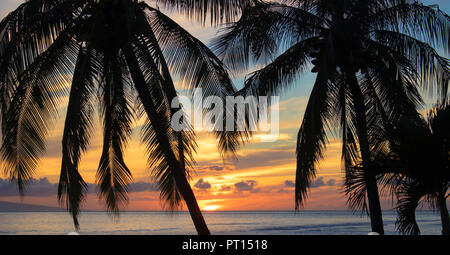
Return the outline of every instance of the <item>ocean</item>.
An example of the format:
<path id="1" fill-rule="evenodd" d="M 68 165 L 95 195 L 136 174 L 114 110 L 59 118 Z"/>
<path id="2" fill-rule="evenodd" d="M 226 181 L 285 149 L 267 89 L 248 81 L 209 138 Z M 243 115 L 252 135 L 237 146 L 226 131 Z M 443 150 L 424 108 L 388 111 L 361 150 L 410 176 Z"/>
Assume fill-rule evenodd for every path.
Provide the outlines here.
<path id="1" fill-rule="evenodd" d="M 363 216 L 359 213 L 355 214 L 349 211 L 304 211 L 295 213 L 284 211 L 245 211 L 215 211 L 213 212 L 204 212 L 205 219 L 212 234 L 223 235 L 367 235 L 370 230 L 370 222 L 367 216 Z M 122 212 L 119 217 L 110 216 L 105 212 L 84 212 L 79 216 L 80 224 L 79 234 L 85 235 L 196 235 L 195 230 L 189 214 L 185 212 L 168 213 L 164 212 Z M 70 215 L 65 212 L 0 212 L 0 234 L 5 235 L 65 235 L 74 230 Z M 439 235 L 441 231 L 440 218 L 437 213 L 430 211 L 417 211 L 417 218 L 421 233 L 425 235 Z M 384 211 L 383 215 L 386 235 L 399 235 L 395 230 L 395 223 L 396 215 L 395 211 Z"/>

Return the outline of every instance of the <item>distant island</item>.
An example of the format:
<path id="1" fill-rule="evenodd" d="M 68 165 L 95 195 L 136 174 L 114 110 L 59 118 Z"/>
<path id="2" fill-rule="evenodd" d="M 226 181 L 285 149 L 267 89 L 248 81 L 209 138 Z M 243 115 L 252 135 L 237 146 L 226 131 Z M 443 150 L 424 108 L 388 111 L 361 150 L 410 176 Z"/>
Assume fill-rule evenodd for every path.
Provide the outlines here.
<path id="1" fill-rule="evenodd" d="M 0 201 L 0 212 L 64 212 L 67 210 L 58 207 L 54 207 L 37 205 L 21 203 L 16 203 L 10 202 Z"/>

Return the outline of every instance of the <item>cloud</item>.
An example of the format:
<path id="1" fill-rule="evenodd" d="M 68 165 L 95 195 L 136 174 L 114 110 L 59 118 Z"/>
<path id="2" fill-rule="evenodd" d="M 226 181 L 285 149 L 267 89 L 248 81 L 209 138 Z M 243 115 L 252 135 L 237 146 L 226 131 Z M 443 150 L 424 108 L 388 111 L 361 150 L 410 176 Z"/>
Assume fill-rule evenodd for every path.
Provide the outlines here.
<path id="1" fill-rule="evenodd" d="M 288 146 L 277 148 L 271 148 L 253 151 L 246 151 L 244 155 L 239 155 L 239 159 L 234 161 L 235 168 L 240 170 L 245 169 L 253 169 L 257 167 L 279 166 L 280 165 L 292 163 L 295 161 L 295 151 L 294 147 Z"/>
<path id="2" fill-rule="evenodd" d="M 333 186 L 337 185 L 336 182 L 336 180 L 334 179 L 329 179 L 327 182 L 327 186 Z"/>
<path id="3" fill-rule="evenodd" d="M 335 179 L 330 179 L 326 182 L 325 182 L 323 177 L 320 177 L 315 180 L 315 181 L 310 184 L 310 187 L 314 188 L 314 187 L 331 186 L 336 186 L 337 184 Z"/>
<path id="4" fill-rule="evenodd" d="M 46 178 L 37 179 L 31 178 L 27 183 L 25 187 L 25 196 L 57 196 L 58 184 L 54 183 L 50 183 L 48 179 Z M 19 194 L 18 188 L 15 182 L 11 182 L 0 178 L 0 196 L 18 196 Z M 135 182 L 128 185 L 129 192 L 133 192 L 158 191 L 158 184 L 151 182 Z M 98 186 L 93 183 L 87 183 L 88 187 L 88 193 L 92 194 L 96 194 L 98 191 Z"/>
<path id="5" fill-rule="evenodd" d="M 130 193 L 131 192 L 136 192 L 153 191 L 158 191 L 159 189 L 157 183 L 153 182 L 135 182 L 128 185 Z"/>
<path id="6" fill-rule="evenodd" d="M 230 191 L 231 189 L 231 187 L 226 185 L 222 185 L 220 188 L 220 191 Z"/>
<path id="7" fill-rule="evenodd" d="M 287 180 L 285 182 L 285 186 L 288 187 L 295 187 L 295 183 L 293 181 Z"/>
<path id="8" fill-rule="evenodd" d="M 325 186 L 337 186 L 338 184 L 336 180 L 334 179 L 329 179 L 325 182 L 324 178 L 323 177 L 319 177 L 309 185 L 311 186 L 309 187 L 313 188 Z M 295 187 L 295 182 L 294 182 L 290 180 L 286 180 L 284 183 L 284 186 L 288 188 L 292 188 Z"/>
<path id="9" fill-rule="evenodd" d="M 232 170 L 234 169 L 230 166 L 226 165 L 221 166 L 219 165 L 210 165 L 212 166 L 208 166 L 200 167 L 199 170 L 203 170 L 216 171 L 225 171 Z"/>
<path id="10" fill-rule="evenodd" d="M 207 182 L 202 179 L 198 180 L 196 184 L 193 186 L 199 189 L 209 189 L 211 188 L 211 184 Z"/>
<path id="11" fill-rule="evenodd" d="M 25 187 L 25 195 L 30 196 L 41 196 L 56 195 L 58 186 L 59 185 L 50 183 L 47 178 L 36 179 L 32 178 L 32 179 L 28 181 Z M 18 187 L 15 182 L 11 182 L 8 180 L 4 180 L 0 178 L 0 196 L 15 196 L 19 195 Z"/>
<path id="12" fill-rule="evenodd" d="M 292 193 L 292 190 L 287 190 L 289 189 L 280 188 L 282 189 L 278 189 L 277 192 L 280 193 Z"/>
<path id="13" fill-rule="evenodd" d="M 237 191 L 244 191 L 259 192 L 259 189 L 255 189 L 257 182 L 254 180 L 246 180 L 234 184 L 235 187 Z"/>
<path id="14" fill-rule="evenodd" d="M 310 187 L 318 187 L 325 186 L 325 183 L 323 177 L 320 177 L 318 178 L 310 184 Z"/>

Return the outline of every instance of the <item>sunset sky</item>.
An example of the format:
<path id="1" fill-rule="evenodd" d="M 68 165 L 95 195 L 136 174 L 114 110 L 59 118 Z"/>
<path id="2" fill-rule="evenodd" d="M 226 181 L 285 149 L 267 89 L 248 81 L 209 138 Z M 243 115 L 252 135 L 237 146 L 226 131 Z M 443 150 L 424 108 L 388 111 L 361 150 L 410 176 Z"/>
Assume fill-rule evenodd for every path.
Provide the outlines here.
<path id="1" fill-rule="evenodd" d="M 215 138 L 204 132 L 197 133 L 198 152 L 195 158 L 197 162 L 195 173 L 191 181 L 191 185 L 202 209 L 217 210 L 294 210 L 295 153 L 296 137 L 315 77 L 307 71 L 289 89 L 283 92 L 280 99 L 280 136 L 276 142 L 261 142 L 257 137 L 237 152 L 237 159 L 222 159 L 217 150 Z M 34 176 L 36 180 L 29 187 L 24 198 L 19 199 L 16 186 L 10 185 L 4 172 L 0 172 L 0 201 L 19 202 L 51 206 L 58 206 L 56 195 L 61 161 L 61 142 L 66 106 L 62 104 L 59 109 L 59 118 L 52 128 L 47 140 L 47 152 L 41 158 L 40 164 Z M 342 187 L 343 175 L 340 158 L 341 148 L 339 137 L 330 137 L 325 157 L 319 164 L 317 178 L 311 190 L 305 209 L 312 210 L 340 210 L 347 209 Z M 137 123 L 125 155 L 125 160 L 133 175 L 135 183 L 131 185 L 129 204 L 126 210 L 163 210 L 158 192 L 153 184 L 147 164 L 144 147 L 140 142 L 140 135 Z M 84 179 L 90 184 L 94 183 L 102 147 L 102 131 L 97 121 L 95 131 L 92 136 L 89 151 L 83 155 L 80 171 Z M 199 26 L 181 16 L 174 13 L 165 12 L 204 43 L 208 43 L 217 33 L 217 28 Z M 89 195 L 84 209 L 99 210 L 104 208 L 103 202 L 98 200 L 95 185 L 90 185 Z M 17 7 L 24 0 L 0 0 L 0 17 L 4 17 L 7 13 Z M 450 1 L 446 0 L 422 1 L 426 4 L 438 3 L 445 12 L 450 13 Z M 234 86 L 241 88 L 245 73 L 238 77 L 234 77 Z M 390 200 L 385 198 L 382 206 L 387 209 L 392 208 Z"/>

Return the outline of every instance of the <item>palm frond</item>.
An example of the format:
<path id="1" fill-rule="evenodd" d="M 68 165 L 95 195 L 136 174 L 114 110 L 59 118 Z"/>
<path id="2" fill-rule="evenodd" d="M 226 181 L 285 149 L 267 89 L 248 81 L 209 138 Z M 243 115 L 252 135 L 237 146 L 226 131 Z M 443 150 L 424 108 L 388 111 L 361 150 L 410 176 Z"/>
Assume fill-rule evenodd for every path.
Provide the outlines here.
<path id="1" fill-rule="evenodd" d="M 293 82 L 298 75 L 306 70 L 308 66 L 310 56 L 314 49 L 313 47 L 319 43 L 319 38 L 309 38 L 294 45 L 279 56 L 271 63 L 261 69 L 254 72 L 246 79 L 244 87 L 240 92 L 245 95 L 262 95 L 266 96 L 277 95 L 284 89 Z"/>
<path id="2" fill-rule="evenodd" d="M 108 211 L 118 214 L 120 206 L 125 205 L 127 199 L 128 185 L 132 180 L 132 176 L 130 171 L 124 162 L 123 153 L 125 147 L 129 136 L 131 132 L 132 119 L 132 112 L 130 108 L 129 87 L 130 81 L 123 78 L 130 75 L 124 70 L 125 62 L 120 56 L 105 56 L 103 68 L 102 97 L 101 103 L 103 122 L 103 149 L 96 177 L 96 181 L 99 185 L 100 189 L 100 195 L 105 198 Z"/>
<path id="3" fill-rule="evenodd" d="M 389 47 L 390 50 L 395 51 L 406 57 L 417 72 L 420 75 L 421 79 L 420 85 L 429 90 L 435 89 L 445 102 L 450 82 L 450 61 L 448 58 L 442 57 L 428 44 L 402 33 L 389 31 L 377 31 L 374 33 L 378 42 Z"/>
<path id="4" fill-rule="evenodd" d="M 416 208 L 417 208 L 421 199 L 425 195 L 421 192 L 420 187 L 417 183 L 406 183 L 399 187 L 399 191 L 397 192 L 398 198 L 396 209 L 398 214 L 396 222 L 396 228 L 403 234 L 417 235 L 421 233 L 417 223 L 415 215 Z"/>
<path id="5" fill-rule="evenodd" d="M 183 125 L 182 130 L 176 131 L 178 152 L 177 157 L 184 166 L 184 169 L 188 168 L 185 174 L 190 175 L 190 170 L 195 162 L 193 154 L 196 152 L 197 145 L 195 141 L 195 133 L 188 117 L 184 111 L 182 106 L 179 101 L 177 92 L 162 50 L 159 45 L 156 37 L 145 15 L 140 16 L 140 23 L 142 27 L 146 28 L 144 34 L 136 41 L 135 46 L 137 47 L 139 56 L 141 60 L 141 64 L 145 65 L 145 70 L 153 70 L 151 75 L 156 75 L 160 80 L 159 84 L 161 90 L 167 98 L 167 103 L 171 104 L 164 106 L 169 109 L 171 118 L 173 118 L 175 114 L 182 114 Z M 180 105 L 179 109 L 172 107 L 172 105 Z"/>
<path id="6" fill-rule="evenodd" d="M 145 122 L 142 128 L 142 140 L 145 145 L 148 156 L 148 163 L 152 170 L 152 174 L 158 183 L 161 191 L 160 195 L 162 200 L 166 201 L 169 210 L 173 210 L 181 205 L 182 197 L 177 187 L 174 176 L 178 170 L 184 173 L 184 169 L 181 169 L 180 161 L 176 158 L 175 151 L 178 151 L 177 144 L 177 138 L 171 128 L 170 115 L 167 99 L 161 89 L 160 83 L 162 79 L 159 71 L 153 68 L 149 69 L 144 69 L 145 66 L 156 66 L 156 64 L 143 63 L 148 60 L 139 56 L 139 51 L 132 48 L 127 48 L 124 52 L 136 89 L 137 89 L 142 111 L 145 112 Z M 134 70 L 142 72 L 143 76 L 138 75 Z"/>
<path id="7" fill-rule="evenodd" d="M 346 172 L 345 185 L 345 193 L 347 197 L 347 205 L 354 211 L 359 211 L 368 213 L 367 198 L 367 193 L 366 176 L 361 165 L 362 164 L 357 164 L 353 166 L 347 166 Z"/>
<path id="8" fill-rule="evenodd" d="M 48 0 L 34 0 L 28 1 L 12 12 L 0 23 L 0 93 L 3 99 L 0 110 L 5 111 L 6 108 L 21 73 L 32 64 L 35 59 L 53 44 L 60 33 L 67 28 L 73 19 L 77 8 L 83 5 L 87 1 L 80 1 L 70 0 L 66 1 Z"/>
<path id="9" fill-rule="evenodd" d="M 417 69 L 411 61 L 403 54 L 392 50 L 384 45 L 373 42 L 368 43 L 375 49 L 377 56 L 368 65 L 369 68 L 366 71 L 365 84 L 374 87 L 369 89 L 373 90 L 372 94 L 377 96 L 387 116 L 383 118 L 388 118 L 392 121 L 404 114 L 412 114 L 416 112 L 416 108 L 424 103 L 418 90 L 420 77 Z M 370 84 L 368 82 L 370 78 Z"/>
<path id="10" fill-rule="evenodd" d="M 335 97 L 335 102 L 331 104 L 334 105 L 336 114 L 336 121 L 338 124 L 342 138 L 342 152 L 341 159 L 344 164 L 344 169 L 348 169 L 352 166 L 356 164 L 360 157 L 356 140 L 356 128 L 353 122 L 354 111 L 352 106 L 352 102 L 351 95 L 348 91 L 348 87 L 342 76 L 336 75 L 335 81 L 338 88 L 338 93 Z"/>
<path id="11" fill-rule="evenodd" d="M 241 17 L 238 21 L 231 24 L 221 31 L 223 33 L 212 41 L 212 48 L 223 60 L 225 64 L 235 71 L 240 71 L 248 68 L 250 63 L 254 64 L 259 63 L 266 64 L 278 54 L 280 49 L 288 48 L 298 42 L 311 37 L 318 36 L 320 29 L 320 25 L 324 23 L 324 20 L 310 12 L 290 6 L 277 3 L 258 2 L 253 5 L 245 8 Z"/>
<path id="12" fill-rule="evenodd" d="M 164 54 L 165 58 L 165 62 L 161 56 L 156 56 L 160 63 L 166 62 L 172 73 L 180 77 L 181 83 L 186 87 L 192 90 L 198 88 L 202 88 L 202 97 L 215 96 L 221 98 L 222 102 L 225 102 L 227 96 L 233 95 L 236 91 L 226 70 L 224 65 L 214 54 L 209 48 L 169 18 L 157 10 L 147 6 L 144 7 L 149 11 L 147 14 L 152 29 L 156 37 L 159 46 Z M 249 132 L 243 131 L 218 131 L 214 133 L 218 141 L 219 150 L 224 153 L 234 153 L 237 148 L 246 141 Z M 162 68 L 164 77 L 169 70 L 163 71 L 167 68 Z M 152 42 L 155 46 L 157 42 Z M 225 112 L 229 110 L 225 108 Z M 166 82 L 169 79 L 165 78 Z M 233 115 L 233 112 L 228 113 Z"/>
<path id="13" fill-rule="evenodd" d="M 184 86 L 191 89 L 196 88 L 202 88 L 205 96 L 213 95 L 221 97 L 234 94 L 235 90 L 222 62 L 212 53 L 210 49 L 199 40 L 191 35 L 184 29 L 167 16 L 155 9 L 147 6 L 149 21 L 161 48 L 164 52 L 166 61 L 172 72 L 176 75 L 180 75 L 180 80 Z"/>
<path id="14" fill-rule="evenodd" d="M 404 2 L 392 5 L 391 6 L 373 14 L 371 21 L 373 27 L 381 30 L 386 29 L 391 31 L 400 32 L 410 35 L 427 43 L 434 47 L 442 47 L 447 53 L 450 48 L 450 17 L 444 12 L 438 9 L 418 3 L 408 4 Z"/>
<path id="15" fill-rule="evenodd" d="M 319 69 L 318 74 L 305 111 L 301 127 L 298 133 L 296 155 L 297 153 L 296 185 L 295 183 L 295 204 L 296 209 L 303 205 L 308 192 L 310 183 L 314 180 L 316 172 L 316 164 L 321 157 L 327 141 L 326 134 L 326 123 L 330 122 L 330 112 L 332 100 L 329 97 L 329 81 L 334 75 L 335 66 L 334 57 L 334 51 L 331 34 L 329 34 L 322 45 L 319 57 L 321 63 Z"/>
<path id="16" fill-rule="evenodd" d="M 441 105 L 439 105 L 430 110 L 427 115 L 427 121 L 428 125 L 434 136 L 435 136 L 443 142 L 445 147 L 443 148 L 445 153 L 445 151 L 449 152 L 450 146 L 450 135 L 448 131 L 450 128 L 450 101 Z"/>
<path id="17" fill-rule="evenodd" d="M 374 82 L 374 78 L 369 70 L 365 70 L 359 77 L 360 86 L 363 88 L 364 96 L 368 102 L 368 106 L 367 113 L 368 116 L 369 142 L 371 145 L 371 153 L 376 154 L 383 153 L 386 149 L 386 142 L 384 138 L 385 128 L 389 126 L 391 120 L 385 106 L 385 98 L 380 97 L 377 89 L 379 85 Z"/>
<path id="18" fill-rule="evenodd" d="M 309 63 L 309 59 L 313 44 L 318 42 L 318 38 L 311 38 L 300 42 L 288 49 L 284 53 L 279 56 L 272 62 L 263 68 L 252 73 L 246 80 L 242 89 L 238 91 L 235 95 L 248 97 L 253 96 L 259 101 L 259 96 L 263 96 L 267 98 L 277 95 L 289 86 L 301 72 L 305 71 Z M 243 143 L 236 139 L 248 138 L 252 135 L 251 129 L 250 116 L 245 115 L 245 126 L 243 132 L 233 132 L 231 131 L 223 132 L 223 136 L 229 136 L 219 140 L 219 143 L 226 141 L 227 142 L 219 147 L 228 146 Z M 235 120 L 237 120 L 236 109 L 228 105 L 227 114 L 233 114 Z M 260 116 L 258 114 L 254 119 L 253 121 L 259 121 Z M 231 147 L 226 150 L 233 151 L 237 148 Z M 239 130 L 236 125 L 233 130 Z"/>
<path id="19" fill-rule="evenodd" d="M 72 215 L 75 227 L 78 229 L 79 225 L 77 217 L 79 213 L 81 203 L 85 198 L 87 191 L 87 185 L 79 173 L 78 168 L 82 152 L 85 152 L 89 143 L 90 134 L 93 126 L 92 117 L 94 111 L 91 100 L 94 93 L 95 86 L 94 82 L 101 70 L 97 58 L 94 53 L 90 48 L 80 47 L 74 72 L 67 110 L 62 140 L 62 161 L 60 178 L 58 188 L 58 199 L 67 209 Z"/>
<path id="20" fill-rule="evenodd" d="M 51 124 L 50 120 L 56 118 L 56 107 L 60 98 L 65 94 L 67 79 L 67 74 L 71 72 L 77 55 L 78 46 L 71 36 L 66 34 L 61 34 L 58 38 L 45 53 L 41 54 L 25 72 L 20 77 L 18 86 L 15 90 L 2 122 L 2 129 L 3 141 L 1 149 L 2 155 L 7 164 L 6 170 L 11 179 L 16 179 L 19 185 L 19 190 L 23 191 L 23 182 L 30 177 L 37 165 L 39 155 L 44 151 L 45 147 L 44 139 L 48 132 L 49 125 Z"/>
<path id="21" fill-rule="evenodd" d="M 217 0 L 156 0 L 156 4 L 161 3 L 165 8 L 172 9 L 176 10 L 192 19 L 205 23 L 209 16 L 211 24 L 218 24 L 224 22 L 229 22 L 235 19 L 239 15 L 242 8 L 249 4 L 256 1 L 254 0 L 231 0 L 227 1 Z"/>

